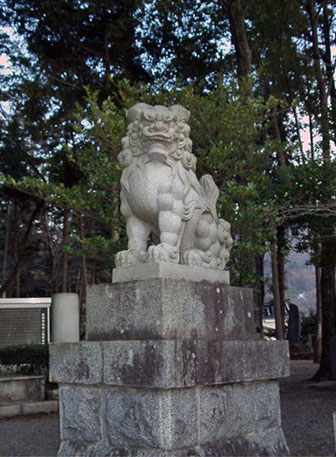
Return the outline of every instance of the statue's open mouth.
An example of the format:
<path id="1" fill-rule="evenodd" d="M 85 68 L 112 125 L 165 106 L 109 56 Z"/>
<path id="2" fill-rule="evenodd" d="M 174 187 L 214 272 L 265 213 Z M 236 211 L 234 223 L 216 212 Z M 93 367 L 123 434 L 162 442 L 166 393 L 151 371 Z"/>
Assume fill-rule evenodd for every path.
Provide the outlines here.
<path id="1" fill-rule="evenodd" d="M 171 143 L 173 138 L 171 134 L 167 132 L 168 133 L 163 133 L 152 132 L 154 133 L 148 132 L 144 132 L 144 137 L 147 142 L 167 142 Z"/>

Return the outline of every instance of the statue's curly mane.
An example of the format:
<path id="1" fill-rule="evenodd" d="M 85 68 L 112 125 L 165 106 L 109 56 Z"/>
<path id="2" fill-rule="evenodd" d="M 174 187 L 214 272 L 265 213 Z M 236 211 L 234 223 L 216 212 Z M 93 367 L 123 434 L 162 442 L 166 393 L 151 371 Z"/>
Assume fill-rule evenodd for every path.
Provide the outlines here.
<path id="1" fill-rule="evenodd" d="M 143 142 L 157 136 L 159 141 L 162 134 L 161 145 L 175 146 L 167 152 L 168 157 L 176 161 L 180 161 L 185 169 L 195 171 L 197 159 L 192 152 L 192 142 L 189 137 L 190 128 L 187 123 L 189 116 L 189 112 L 180 105 L 174 105 L 168 108 L 163 107 L 159 105 L 154 107 L 140 103 L 131 108 L 128 112 L 127 117 L 129 123 L 126 136 L 122 140 L 122 149 L 118 156 L 119 163 L 123 169 L 132 166 L 142 156 L 148 152 Z"/>

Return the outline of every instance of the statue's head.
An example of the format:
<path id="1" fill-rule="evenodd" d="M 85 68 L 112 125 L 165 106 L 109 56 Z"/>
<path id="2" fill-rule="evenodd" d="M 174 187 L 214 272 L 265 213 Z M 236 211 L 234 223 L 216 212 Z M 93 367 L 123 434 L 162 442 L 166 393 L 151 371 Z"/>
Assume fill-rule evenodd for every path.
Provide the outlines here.
<path id="1" fill-rule="evenodd" d="M 119 161 L 123 167 L 127 167 L 132 162 L 134 158 L 146 154 L 150 157 L 157 158 L 163 158 L 168 157 L 177 161 L 182 161 L 183 166 L 187 169 L 196 170 L 196 159 L 192 152 L 192 143 L 189 137 L 190 128 L 187 123 L 190 115 L 189 111 L 180 105 L 174 105 L 167 108 L 160 105 L 151 106 L 143 103 L 138 103 L 128 110 L 127 116 L 128 124 L 127 134 L 122 140 L 123 148 L 118 157 Z"/>

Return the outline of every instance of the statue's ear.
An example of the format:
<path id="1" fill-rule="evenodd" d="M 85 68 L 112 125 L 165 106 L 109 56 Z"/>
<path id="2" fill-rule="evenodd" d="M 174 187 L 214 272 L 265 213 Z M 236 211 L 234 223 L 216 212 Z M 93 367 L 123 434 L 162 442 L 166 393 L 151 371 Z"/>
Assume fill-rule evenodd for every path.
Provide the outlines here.
<path id="1" fill-rule="evenodd" d="M 190 116 L 190 112 L 182 106 L 180 105 L 174 105 L 168 108 L 175 113 L 176 119 L 179 122 L 188 122 Z"/>
<path id="2" fill-rule="evenodd" d="M 137 104 L 130 108 L 127 113 L 127 121 L 130 123 L 135 121 L 136 120 L 140 120 L 141 114 L 144 110 L 150 108 L 150 106 L 144 103 L 137 103 Z"/>

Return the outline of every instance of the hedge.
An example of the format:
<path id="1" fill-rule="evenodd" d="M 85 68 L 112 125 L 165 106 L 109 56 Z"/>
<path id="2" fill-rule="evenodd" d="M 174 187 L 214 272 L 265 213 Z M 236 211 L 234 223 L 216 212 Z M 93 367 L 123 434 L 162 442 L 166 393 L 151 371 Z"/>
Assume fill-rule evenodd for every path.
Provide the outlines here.
<path id="1" fill-rule="evenodd" d="M 8 346 L 0 348 L 0 365 L 15 368 L 16 373 L 25 374 L 33 374 L 37 375 L 47 373 L 49 366 L 49 345 L 28 344 L 26 345 L 18 345 Z"/>

